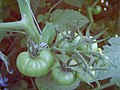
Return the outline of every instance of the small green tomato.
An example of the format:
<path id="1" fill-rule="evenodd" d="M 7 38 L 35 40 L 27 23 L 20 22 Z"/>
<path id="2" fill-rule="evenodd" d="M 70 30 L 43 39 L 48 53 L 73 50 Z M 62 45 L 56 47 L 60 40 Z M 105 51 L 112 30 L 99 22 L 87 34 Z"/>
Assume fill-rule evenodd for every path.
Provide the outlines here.
<path id="1" fill-rule="evenodd" d="M 77 77 L 75 72 L 69 71 L 65 71 L 61 69 L 63 68 L 59 67 L 57 67 L 53 69 L 52 74 L 53 78 L 59 85 L 68 86 L 74 83 L 75 83 Z"/>
<path id="2" fill-rule="evenodd" d="M 93 15 L 97 15 L 97 14 L 101 13 L 102 9 L 100 5 L 97 5 L 92 9 Z"/>

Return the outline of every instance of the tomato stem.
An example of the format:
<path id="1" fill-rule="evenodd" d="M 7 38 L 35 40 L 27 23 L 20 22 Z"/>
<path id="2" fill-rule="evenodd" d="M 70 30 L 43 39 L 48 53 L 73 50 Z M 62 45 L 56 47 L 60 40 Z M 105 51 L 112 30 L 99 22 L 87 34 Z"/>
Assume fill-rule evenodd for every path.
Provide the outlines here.
<path id="1" fill-rule="evenodd" d="M 42 40 L 40 39 L 42 39 L 40 34 L 34 22 L 33 17 L 33 16 L 29 7 L 26 2 L 26 0 L 17 0 L 18 2 L 18 4 L 19 6 L 22 19 L 21 21 L 23 21 L 25 27 L 26 27 L 25 31 L 27 32 L 30 37 L 30 39 L 34 41 L 34 42 L 38 44 L 39 42 L 40 44 Z"/>
<path id="2" fill-rule="evenodd" d="M 91 7 L 92 9 L 96 6 L 99 1 L 100 0 L 96 0 L 92 5 Z"/>
<path id="3" fill-rule="evenodd" d="M 81 59 L 84 64 L 86 68 L 86 71 L 90 70 L 89 69 L 89 67 L 86 61 L 80 53 L 76 50 L 74 50 L 74 53 L 76 53 L 78 57 L 79 59 L 80 57 L 80 61 Z"/>
<path id="4" fill-rule="evenodd" d="M 63 62 L 60 60 L 60 64 L 62 69 L 65 71 L 67 71 L 67 63 Z"/>
<path id="5" fill-rule="evenodd" d="M 59 0 L 57 3 L 52 6 L 48 12 L 49 13 L 51 13 L 54 8 L 63 1 L 61 0 Z"/>
<path id="6" fill-rule="evenodd" d="M 52 46 L 51 48 L 53 48 L 60 44 L 61 42 L 65 40 L 66 37 L 64 37 L 61 39 Z"/>
<path id="7" fill-rule="evenodd" d="M 4 29 L 2 30 L 6 29 L 4 30 L 9 29 L 13 30 L 16 29 L 24 29 L 25 27 L 23 22 L 21 21 L 15 21 L 17 22 L 12 22 L 0 23 L 0 29 Z"/>

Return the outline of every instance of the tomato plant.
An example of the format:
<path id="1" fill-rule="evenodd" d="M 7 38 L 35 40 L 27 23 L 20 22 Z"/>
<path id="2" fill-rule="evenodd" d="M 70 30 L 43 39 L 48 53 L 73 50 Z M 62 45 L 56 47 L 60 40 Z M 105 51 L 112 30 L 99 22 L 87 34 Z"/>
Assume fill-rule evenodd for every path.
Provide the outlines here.
<path id="1" fill-rule="evenodd" d="M 87 83 L 93 87 L 88 89 L 93 89 L 94 86 L 91 82 L 95 82 L 97 86 L 95 89 L 100 90 L 112 84 L 118 85 L 120 83 L 119 60 L 119 51 L 120 45 L 119 47 L 120 38 L 118 37 L 113 38 L 107 41 L 110 35 L 109 35 L 107 30 L 112 29 L 108 27 L 110 25 L 105 25 L 108 21 L 102 20 L 94 20 L 99 17 L 108 15 L 110 14 L 102 15 L 108 12 L 112 12 L 113 8 L 112 10 L 110 6 L 110 11 L 107 11 L 107 4 L 110 4 L 108 0 L 104 0 L 107 2 L 103 3 L 103 1 L 95 0 L 12 0 L 14 1 L 8 0 L 1 0 L 0 3 L 0 47 L 0 60 L 2 63 L 0 61 L 0 89 L 5 89 L 7 88 L 11 90 L 13 89 L 40 90 L 77 90 L 77 87 L 80 87 L 82 82 L 86 82 Z M 106 78 L 110 78 L 110 83 L 102 87 L 98 80 L 108 79 Z M 111 27 L 117 27 L 117 31 L 119 28 L 119 17 L 114 21 L 110 21 L 110 23 L 114 23 L 117 26 L 111 25 Z M 17 17 L 18 18 L 14 20 L 9 18 Z M 119 30 L 116 34 L 115 36 L 119 36 Z M 12 68 L 12 73 L 9 69 L 9 67 Z M 102 14 L 102 8 L 104 8 L 104 12 Z M 109 19 L 115 16 L 114 15 L 108 19 L 106 20 L 111 20 Z M 120 6 L 119 4 L 114 6 Z M 9 15 L 3 15 L 7 13 Z M 104 28 L 105 30 L 100 31 Z M 81 90 L 85 90 L 85 88 Z"/>
<path id="2" fill-rule="evenodd" d="M 40 50 L 40 55 L 34 58 L 31 57 L 28 51 L 26 52 L 24 52 L 20 53 L 18 57 L 17 58 L 17 63 L 16 64 L 18 69 L 22 74 L 32 77 L 37 77 L 42 76 L 46 74 L 50 71 L 51 68 L 54 63 L 54 59 L 51 53 L 47 50 L 42 50 L 41 52 Z"/>

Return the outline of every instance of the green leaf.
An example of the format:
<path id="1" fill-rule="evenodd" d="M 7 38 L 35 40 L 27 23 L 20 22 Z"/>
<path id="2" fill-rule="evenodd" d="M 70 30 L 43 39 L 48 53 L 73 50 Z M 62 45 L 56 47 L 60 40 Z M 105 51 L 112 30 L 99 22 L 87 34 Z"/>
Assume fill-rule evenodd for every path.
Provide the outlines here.
<path id="1" fill-rule="evenodd" d="M 56 34 L 55 30 L 55 26 L 51 23 L 47 23 L 43 29 L 42 32 L 42 41 L 48 44 L 49 44 L 53 41 Z"/>
<path id="2" fill-rule="evenodd" d="M 51 13 L 45 13 L 45 15 L 39 14 L 37 17 L 38 24 L 39 22 L 46 23 L 44 22 L 48 21 L 50 14 Z"/>
<path id="3" fill-rule="evenodd" d="M 109 64 L 107 68 L 109 69 L 106 71 L 99 71 L 97 75 L 98 75 L 97 78 L 100 79 L 104 79 L 112 77 L 119 77 L 120 79 L 120 37 L 114 37 L 108 40 L 108 41 L 110 45 L 105 45 L 104 47 L 103 54 L 108 57 L 110 63 Z"/>
<path id="4" fill-rule="evenodd" d="M 61 86 L 57 84 L 53 79 L 52 81 L 51 74 L 48 74 L 48 75 L 41 77 L 35 79 L 35 82 L 39 90 L 73 90 L 79 86 L 79 81 L 76 81 L 76 83 L 72 85 L 68 86 Z"/>
<path id="5" fill-rule="evenodd" d="M 28 83 L 24 80 L 20 80 L 19 84 L 18 82 L 17 85 L 12 86 L 11 90 L 29 90 L 28 87 Z"/>
<path id="6" fill-rule="evenodd" d="M 40 22 L 42 22 L 43 24 L 45 17 L 45 16 L 41 14 L 40 13 L 37 17 L 38 24 Z"/>
<path id="7" fill-rule="evenodd" d="M 56 10 L 51 14 L 50 21 L 51 22 L 55 25 L 56 25 L 58 31 L 59 30 L 66 31 L 70 30 L 74 30 L 75 29 L 75 25 L 77 25 L 78 28 L 81 28 L 82 27 L 89 22 L 87 18 L 81 14 L 80 13 L 80 12 L 72 10 L 67 10 L 69 9 L 65 10 L 62 10 L 58 9 Z"/>
<path id="8" fill-rule="evenodd" d="M 64 2 L 70 5 L 77 7 L 82 7 L 83 4 L 85 0 L 64 0 Z"/>
<path id="9" fill-rule="evenodd" d="M 23 88 L 27 88 L 28 87 L 28 83 L 24 80 L 21 80 L 20 83 Z"/>
<path id="10" fill-rule="evenodd" d="M 0 51 L 0 60 L 2 60 L 6 67 L 7 71 L 9 74 L 13 74 L 13 71 L 9 70 L 9 67 L 10 65 L 8 57 L 5 55 Z"/>
<path id="11" fill-rule="evenodd" d="M 2 30 L 0 30 L 0 41 L 7 35 L 6 31 Z"/>
<path id="12" fill-rule="evenodd" d="M 110 83 L 113 83 L 120 87 L 120 77 L 113 77 L 110 81 Z"/>
<path id="13" fill-rule="evenodd" d="M 30 0 L 33 12 L 36 13 L 37 8 L 38 8 L 42 1 L 45 1 L 43 0 Z"/>
<path id="14" fill-rule="evenodd" d="M 40 0 L 40 8 L 42 8 L 46 6 L 46 0 Z"/>

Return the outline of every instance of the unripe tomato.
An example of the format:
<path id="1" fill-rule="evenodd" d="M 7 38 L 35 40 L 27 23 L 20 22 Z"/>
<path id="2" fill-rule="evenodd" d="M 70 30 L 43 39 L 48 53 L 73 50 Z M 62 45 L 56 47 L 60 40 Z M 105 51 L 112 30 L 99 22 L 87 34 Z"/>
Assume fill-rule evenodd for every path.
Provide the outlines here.
<path id="1" fill-rule="evenodd" d="M 66 39 L 59 44 L 59 48 L 66 49 L 71 49 L 75 47 L 75 46 L 81 38 L 82 37 L 78 36 L 75 38 L 70 42 L 69 43 Z M 77 49 L 78 50 L 90 50 L 90 48 L 89 44 L 85 43 L 86 44 L 83 43 L 79 45 Z M 96 51 L 98 47 L 98 44 L 96 43 L 94 43 L 90 46 L 92 46 L 92 51 Z M 56 41 L 58 41 L 63 38 L 62 34 L 61 33 L 59 34 L 58 35 Z M 64 34 L 66 33 L 64 32 L 62 33 Z M 92 38 L 92 37 L 93 36 L 89 37 Z"/>
<path id="2" fill-rule="evenodd" d="M 66 38 L 64 41 L 63 41 L 59 44 L 59 48 L 66 49 L 70 49 L 74 47 L 73 45 L 76 44 L 68 41 L 67 40 Z M 59 33 L 56 39 L 56 43 L 57 42 L 63 38 L 63 35 L 60 33 Z M 63 32 L 64 35 L 66 35 L 66 32 Z"/>
<path id="3" fill-rule="evenodd" d="M 94 16 L 95 15 L 99 14 L 102 10 L 102 9 L 100 5 L 96 5 L 92 10 Z"/>
<path id="4" fill-rule="evenodd" d="M 80 50 L 90 50 L 90 45 L 87 43 L 83 44 L 85 43 L 81 43 L 77 49 Z M 98 44 L 96 43 L 92 43 L 91 46 L 92 51 L 96 51 L 98 48 Z M 80 38 L 80 36 L 79 36 L 74 39 L 77 41 L 77 43 Z M 92 36 L 89 37 L 92 38 Z"/>
<path id="5" fill-rule="evenodd" d="M 37 77 L 42 76 L 48 73 L 53 65 L 54 63 L 54 59 L 51 53 L 47 50 L 41 50 L 40 53 L 40 55 L 35 58 L 32 58 L 29 53 L 27 50 L 27 52 L 23 52 L 19 54 L 17 58 L 17 62 L 16 62 L 18 70 L 23 74 L 27 76 L 33 77 Z"/>
<path id="6" fill-rule="evenodd" d="M 94 80 L 92 78 L 87 72 L 84 71 L 82 68 L 81 69 L 79 69 L 79 72 L 77 72 L 77 76 L 79 80 L 84 82 L 93 82 Z M 95 75 L 95 71 L 92 71 L 92 74 Z M 81 71 L 80 71 L 81 70 Z"/>
<path id="7" fill-rule="evenodd" d="M 55 67 L 52 72 L 53 79 L 60 85 L 67 86 L 72 84 L 75 83 L 76 79 L 77 79 L 76 72 L 72 71 L 74 72 L 70 71 L 65 71 L 60 67 Z"/>

